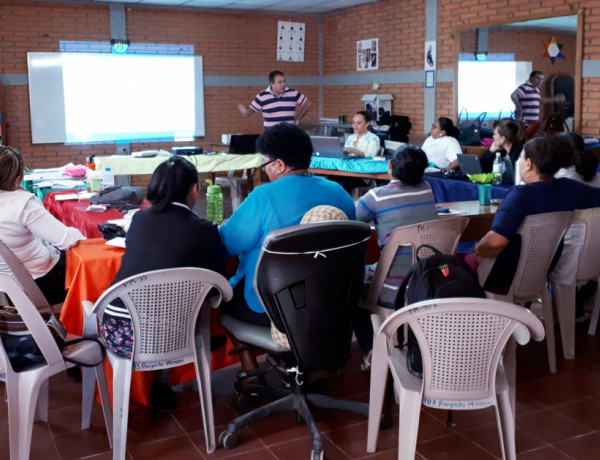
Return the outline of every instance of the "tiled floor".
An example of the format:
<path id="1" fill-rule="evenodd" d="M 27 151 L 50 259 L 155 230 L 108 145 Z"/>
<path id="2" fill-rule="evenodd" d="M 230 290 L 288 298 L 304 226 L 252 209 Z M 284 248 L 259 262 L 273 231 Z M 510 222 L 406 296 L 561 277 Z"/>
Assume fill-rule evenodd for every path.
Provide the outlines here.
<path id="1" fill-rule="evenodd" d="M 587 336 L 582 325 L 578 331 L 576 359 L 571 361 L 559 359 L 557 375 L 549 375 L 544 344 L 533 343 L 518 349 L 517 447 L 519 459 L 596 459 L 600 450 L 600 337 Z M 189 386 L 177 390 L 177 410 L 154 417 L 149 408 L 139 408 L 131 412 L 127 442 L 129 459 L 193 459 L 197 458 L 286 459 L 310 458 L 311 445 L 304 424 L 297 424 L 293 414 L 280 414 L 241 430 L 238 437 L 240 445 L 232 451 L 219 447 L 213 455 L 206 455 L 197 397 Z M 49 423 L 35 422 L 31 459 L 110 459 L 111 455 L 99 406 L 94 407 L 93 426 L 88 430 L 80 430 L 80 386 L 64 374 L 51 379 Z M 498 458 L 500 453 L 493 410 L 473 411 L 454 411 L 455 427 L 446 426 L 446 412 L 424 409 L 421 414 L 417 457 L 429 459 L 447 458 L 466 459 Z M 394 427 L 380 433 L 377 454 L 366 454 L 367 421 L 365 416 L 330 410 L 316 410 L 315 418 L 323 436 L 326 458 L 331 460 L 365 458 L 392 459 L 397 457 L 397 415 Z M 355 348 L 352 359 L 339 377 L 329 376 L 329 392 L 352 399 L 368 401 L 369 374 L 359 371 L 360 352 Z M 237 407 L 231 384 L 234 370 L 215 372 L 214 397 L 217 434 L 223 430 L 230 419 L 244 411 Z M 8 432 L 6 403 L 0 404 L 0 459 L 8 458 Z"/>

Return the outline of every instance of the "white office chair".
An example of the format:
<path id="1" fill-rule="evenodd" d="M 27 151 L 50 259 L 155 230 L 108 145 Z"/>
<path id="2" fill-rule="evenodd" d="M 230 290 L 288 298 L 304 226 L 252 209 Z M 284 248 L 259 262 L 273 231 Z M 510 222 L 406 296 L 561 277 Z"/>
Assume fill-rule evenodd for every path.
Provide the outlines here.
<path id="1" fill-rule="evenodd" d="M 380 425 L 388 368 L 391 372 L 396 390 L 399 395 L 399 426 L 398 459 L 411 459 L 415 457 L 421 404 L 437 409 L 472 410 L 494 406 L 503 458 L 516 459 L 514 412 L 510 400 L 510 381 L 507 377 L 502 360 L 502 353 L 508 340 L 512 337 L 520 344 L 526 344 L 530 337 L 539 342 L 544 336 L 544 329 L 540 321 L 530 311 L 510 303 L 486 299 L 464 298 L 449 298 L 422 301 L 408 306 L 396 312 L 384 322 L 376 336 L 372 360 L 367 449 L 369 453 L 376 451 L 378 433 Z M 408 323 L 417 338 L 422 355 L 423 367 L 423 378 L 419 379 L 408 372 L 405 352 L 394 346 L 397 328 Z"/>
<path id="2" fill-rule="evenodd" d="M 143 371 L 166 369 L 194 362 L 196 372 L 207 451 L 211 454 L 215 449 L 215 440 L 210 373 L 210 309 L 202 307 L 205 300 L 215 309 L 222 300 L 231 300 L 232 289 L 229 283 L 222 275 L 206 269 L 186 267 L 151 271 L 127 278 L 109 288 L 95 303 L 83 302 L 85 311 L 94 330 L 97 318 L 102 320 L 106 306 L 118 297 L 125 304 L 131 316 L 134 339 L 132 359 L 117 355 L 109 351 L 108 356 L 113 369 L 113 459 L 118 460 L 125 458 L 131 376 L 133 370 Z M 219 294 L 207 297 L 213 289 Z M 86 325 L 87 332 L 90 327 Z"/>

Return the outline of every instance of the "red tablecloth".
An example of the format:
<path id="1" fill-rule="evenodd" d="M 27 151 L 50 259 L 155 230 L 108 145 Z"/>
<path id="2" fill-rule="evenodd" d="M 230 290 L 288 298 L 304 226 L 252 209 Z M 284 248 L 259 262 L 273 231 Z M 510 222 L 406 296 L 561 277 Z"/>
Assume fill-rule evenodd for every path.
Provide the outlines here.
<path id="1" fill-rule="evenodd" d="M 86 300 L 95 302 L 110 285 L 120 266 L 124 249 L 106 245 L 103 239 L 98 238 L 81 241 L 78 245 L 67 252 L 67 269 L 65 285 L 68 291 L 61 313 L 61 320 L 69 332 L 80 335 L 82 333 L 83 317 L 81 301 Z M 131 401 L 144 405 L 150 405 L 149 395 L 153 377 L 153 372 L 134 372 L 132 377 L 131 390 Z M 229 339 L 225 346 L 211 353 L 211 369 L 218 369 L 238 362 L 238 358 L 227 355 L 233 347 Z M 172 385 L 196 378 L 193 363 L 169 370 L 169 383 Z M 225 331 L 218 325 L 218 310 L 211 309 L 211 330 L 213 335 L 225 335 Z M 112 395 L 112 369 L 106 359 L 106 367 L 109 390 Z"/>
<path id="2" fill-rule="evenodd" d="M 44 199 L 43 204 L 48 211 L 67 226 L 78 228 L 86 238 L 98 238 L 103 237 L 98 229 L 98 224 L 104 223 L 110 220 L 123 219 L 124 213 L 112 208 L 103 212 L 91 211 L 85 211 L 89 204 L 89 200 L 78 200 L 56 201 L 55 196 L 67 193 L 73 193 L 73 191 L 65 192 L 50 192 Z M 143 202 L 144 205 L 150 205 L 146 202 Z"/>

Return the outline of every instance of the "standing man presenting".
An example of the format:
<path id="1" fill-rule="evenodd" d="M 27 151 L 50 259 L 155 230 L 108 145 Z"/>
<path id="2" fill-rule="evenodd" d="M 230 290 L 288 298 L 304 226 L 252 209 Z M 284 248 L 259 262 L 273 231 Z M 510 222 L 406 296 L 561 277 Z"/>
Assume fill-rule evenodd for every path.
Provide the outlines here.
<path id="1" fill-rule="evenodd" d="M 301 120 L 311 107 L 310 101 L 302 94 L 296 90 L 286 87 L 286 79 L 283 72 L 275 70 L 269 74 L 269 87 L 259 93 L 248 107 L 238 103 L 238 110 L 246 117 L 258 112 L 262 112 L 264 121 L 264 129 L 283 122 L 296 124 Z"/>
<path id="2" fill-rule="evenodd" d="M 511 95 L 511 99 L 515 105 L 514 117 L 516 121 L 520 121 L 525 124 L 531 124 L 539 121 L 540 113 L 540 104 L 542 100 L 539 88 L 540 88 L 544 80 L 544 76 L 543 72 L 537 70 L 530 73 L 529 80 L 518 87 Z M 562 93 L 550 98 L 543 98 L 543 102 L 562 102 L 566 99 Z"/>

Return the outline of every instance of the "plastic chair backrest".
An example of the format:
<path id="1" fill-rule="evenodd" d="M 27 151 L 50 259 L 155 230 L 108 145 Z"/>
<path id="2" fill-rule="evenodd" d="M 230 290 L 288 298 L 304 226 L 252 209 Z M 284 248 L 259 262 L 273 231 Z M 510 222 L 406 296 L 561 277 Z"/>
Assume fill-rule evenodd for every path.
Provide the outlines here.
<path id="1" fill-rule="evenodd" d="M 576 278 L 579 280 L 594 280 L 600 278 L 600 238 L 597 236 L 600 235 L 600 208 L 591 208 L 583 210 L 576 210 L 573 215 L 573 222 L 578 221 L 583 221 L 585 225 L 585 238 L 578 260 L 578 266 Z"/>
<path id="2" fill-rule="evenodd" d="M 443 254 L 454 254 L 458 245 L 461 236 L 469 222 L 469 217 L 454 217 L 452 218 L 442 218 L 411 225 L 396 228 L 393 232 L 383 250 L 372 279 L 367 300 L 366 307 L 371 309 L 376 306 L 387 275 L 400 245 L 408 245 L 412 246 L 413 263 L 417 262 L 415 249 L 424 244 L 437 248 Z"/>
<path id="3" fill-rule="evenodd" d="M 6 271 L 0 271 L 0 292 L 4 292 L 11 300 L 35 341 L 38 347 L 46 360 L 48 366 L 54 365 L 58 363 L 63 363 L 63 357 L 54 339 L 36 306 L 31 300 L 13 275 Z M 2 364 L 7 371 L 8 379 L 13 371 L 3 346 L 0 346 L 0 352 Z"/>
<path id="4" fill-rule="evenodd" d="M 527 343 L 530 337 L 537 341 L 544 338 L 544 328 L 539 319 L 526 309 L 507 302 L 488 299 L 460 298 L 449 298 L 423 301 L 402 308 L 389 317 L 380 328 L 376 341 L 382 340 L 380 336 L 385 336 L 388 344 L 395 340 L 396 330 L 405 323 L 409 324 L 418 341 L 423 361 L 423 404 L 438 408 L 453 408 L 451 403 L 462 402 L 466 404 L 453 407 L 464 409 L 476 409 L 485 407 L 494 401 L 496 393 L 495 385 L 499 359 L 506 343 L 512 334 L 521 345 Z"/>
<path id="5" fill-rule="evenodd" d="M 521 237 L 521 248 L 519 261 L 510 290 L 514 301 L 529 300 L 536 296 L 545 285 L 548 272 L 555 253 L 570 223 L 572 212 L 568 211 L 546 213 L 527 216 L 516 231 Z"/>
<path id="6" fill-rule="evenodd" d="M 232 294 L 230 283 L 221 275 L 206 269 L 187 267 L 152 271 L 130 277 L 109 288 L 96 302 L 94 310 L 98 318 L 102 318 L 106 306 L 116 298 L 120 298 L 130 312 L 134 334 L 133 357 L 133 369 L 138 370 L 160 369 L 196 361 L 195 340 L 196 320 L 201 307 L 209 291 L 215 287 L 219 290 L 218 303 L 223 298 L 230 299 Z"/>
<path id="7" fill-rule="evenodd" d="M 264 241 L 255 276 L 255 289 L 266 311 L 279 330 L 286 333 L 298 366 L 302 371 L 323 370 L 333 371 L 341 368 L 347 362 L 352 334 L 352 313 L 357 306 L 363 284 L 366 250 L 371 232 L 368 224 L 352 221 L 330 221 L 296 226 L 271 232 Z"/>
<path id="8" fill-rule="evenodd" d="M 4 243 L 0 240 L 0 271 L 3 271 L 3 264 L 5 264 L 8 269 L 19 284 L 28 297 L 38 309 L 42 309 L 46 308 L 51 311 L 47 300 L 35 282 L 30 274 L 20 261 Z"/>

